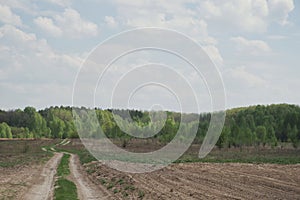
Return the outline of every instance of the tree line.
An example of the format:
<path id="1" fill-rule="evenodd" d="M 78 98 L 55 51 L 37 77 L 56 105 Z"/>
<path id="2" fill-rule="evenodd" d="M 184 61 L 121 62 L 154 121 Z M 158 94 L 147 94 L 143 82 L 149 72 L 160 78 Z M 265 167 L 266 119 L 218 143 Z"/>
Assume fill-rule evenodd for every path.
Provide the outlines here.
<path id="1" fill-rule="evenodd" d="M 261 105 L 239 108 L 230 109 L 226 111 L 226 118 L 223 130 L 217 144 L 218 148 L 229 147 L 258 146 L 270 146 L 274 147 L 280 144 L 288 142 L 292 144 L 296 148 L 300 143 L 300 107 L 296 105 L 280 104 L 276 105 Z M 197 134 L 194 143 L 200 143 L 203 141 L 207 131 L 212 113 L 194 114 L 184 114 L 184 119 L 180 113 L 172 112 L 166 112 L 166 117 L 165 121 L 161 121 L 159 117 L 163 112 L 155 112 L 132 110 L 108 110 L 94 109 L 98 120 L 93 126 L 97 127 L 99 121 L 102 131 L 110 138 L 116 138 L 128 140 L 135 138 L 125 133 L 141 132 L 147 135 L 148 133 L 159 132 L 151 138 L 157 139 L 164 144 L 172 140 L 176 134 L 180 125 L 187 134 L 192 130 L 197 130 Z M 73 120 L 72 107 L 59 107 L 52 107 L 37 111 L 34 107 L 27 107 L 23 110 L 0 111 L 0 138 L 78 138 L 78 134 Z M 97 131 L 87 134 L 97 134 Z M 132 120 L 128 120 L 128 113 Z M 182 140 L 186 139 L 183 136 Z"/>

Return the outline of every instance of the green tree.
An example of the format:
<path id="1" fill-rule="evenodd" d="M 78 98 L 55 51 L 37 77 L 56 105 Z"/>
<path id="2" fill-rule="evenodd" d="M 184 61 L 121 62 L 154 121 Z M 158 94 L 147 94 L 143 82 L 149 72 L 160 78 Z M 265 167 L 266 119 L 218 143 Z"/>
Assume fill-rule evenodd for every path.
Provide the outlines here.
<path id="1" fill-rule="evenodd" d="M 293 147 L 296 148 L 298 147 L 299 143 L 298 133 L 298 129 L 296 125 L 293 127 L 294 128 L 289 131 L 291 132 L 288 132 L 288 138 L 290 142 L 292 142 Z"/>
<path id="2" fill-rule="evenodd" d="M 224 147 L 228 142 L 230 132 L 230 128 L 225 126 L 222 131 L 220 136 L 216 144 L 216 146 L 220 149 Z"/>
<path id="3" fill-rule="evenodd" d="M 11 129 L 7 123 L 4 122 L 0 124 L 0 138 L 12 138 L 12 134 Z"/>
<path id="4" fill-rule="evenodd" d="M 64 134 L 65 124 L 62 120 L 55 116 L 53 116 L 53 120 L 49 122 L 49 126 L 51 131 L 51 134 L 53 138 L 63 138 Z"/>
<path id="5" fill-rule="evenodd" d="M 277 146 L 277 137 L 276 139 L 274 128 L 272 126 L 268 126 L 267 130 L 267 134 L 266 138 L 268 139 L 266 139 L 268 144 L 272 146 L 270 147 L 274 147 Z"/>
<path id="6" fill-rule="evenodd" d="M 266 126 L 258 126 L 256 129 L 256 133 L 258 141 L 258 144 L 263 144 L 264 147 L 266 143 L 267 131 L 265 127 Z"/>
<path id="7" fill-rule="evenodd" d="M 49 133 L 50 131 L 47 126 L 47 124 L 44 118 L 37 112 L 36 113 L 36 109 L 32 107 L 26 107 L 24 110 L 25 115 L 26 113 L 27 119 L 27 126 L 26 126 L 29 130 L 31 132 L 34 134 L 34 138 L 47 137 L 49 137 Z"/>

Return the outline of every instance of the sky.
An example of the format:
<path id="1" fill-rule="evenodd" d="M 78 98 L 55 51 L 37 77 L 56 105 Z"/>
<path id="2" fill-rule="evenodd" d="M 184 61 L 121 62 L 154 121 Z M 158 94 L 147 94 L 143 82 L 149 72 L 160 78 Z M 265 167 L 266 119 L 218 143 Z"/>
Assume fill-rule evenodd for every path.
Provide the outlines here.
<path id="1" fill-rule="evenodd" d="M 124 31 L 142 27 L 154 27 L 171 29 L 186 35 L 202 47 L 218 68 L 223 82 L 226 95 L 226 108 L 262 104 L 283 103 L 300 104 L 300 95 L 299 91 L 300 83 L 300 55 L 300 2 L 291 0 L 205 0 L 201 1 L 191 0 L 176 0 L 172 1 L 156 0 L 133 0 L 129 1 L 115 0 L 97 0 L 75 1 L 43 0 L 0 0 L 0 109 L 13 109 L 33 106 L 39 109 L 57 105 L 72 105 L 73 88 L 77 73 L 94 48 L 109 37 Z M 144 109 L 151 108 L 156 105 L 160 108 L 177 110 L 173 99 L 165 96 L 159 87 L 153 92 L 154 88 L 149 88 L 142 93 L 137 94 L 135 103 L 132 108 Z M 149 56 L 149 54 L 137 54 L 131 58 L 131 62 L 121 63 L 117 66 L 113 67 L 111 73 L 122 75 L 127 68 L 125 64 L 130 65 L 140 58 L 139 64 L 146 63 L 155 58 L 155 52 Z M 198 97 L 203 99 L 200 111 L 206 111 L 211 109 L 209 105 L 209 93 L 205 94 L 205 85 L 199 79 L 199 86 Z M 96 102 L 97 107 L 110 107 L 100 100 Z M 101 99 L 107 94 L 99 92 L 96 98 Z M 158 76 L 162 71 L 151 71 Z M 187 73 L 186 77 L 190 78 L 192 74 Z M 83 94 L 79 98 L 86 98 Z M 179 84 L 178 89 L 184 84 Z"/>

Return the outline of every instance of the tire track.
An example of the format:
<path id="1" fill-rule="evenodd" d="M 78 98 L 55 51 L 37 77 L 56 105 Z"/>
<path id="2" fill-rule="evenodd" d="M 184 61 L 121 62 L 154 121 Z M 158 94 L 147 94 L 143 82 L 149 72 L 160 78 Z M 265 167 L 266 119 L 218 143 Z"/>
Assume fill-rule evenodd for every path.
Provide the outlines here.
<path id="1" fill-rule="evenodd" d="M 40 176 L 37 181 L 24 196 L 24 200 L 46 200 L 53 199 L 53 195 L 55 179 L 56 171 L 61 159 L 63 155 L 63 153 L 55 153 L 54 155 L 44 166 Z"/>
<path id="2" fill-rule="evenodd" d="M 77 155 L 71 154 L 69 155 L 71 155 L 69 163 L 70 170 L 71 172 L 71 176 L 77 188 L 77 191 L 79 199 L 84 200 L 88 200 L 105 199 L 109 199 L 110 197 L 107 192 L 106 194 L 103 188 L 101 191 L 101 189 L 89 181 L 88 179 L 84 178 L 86 175 L 84 176 L 81 169 L 80 168 L 80 164 Z"/>

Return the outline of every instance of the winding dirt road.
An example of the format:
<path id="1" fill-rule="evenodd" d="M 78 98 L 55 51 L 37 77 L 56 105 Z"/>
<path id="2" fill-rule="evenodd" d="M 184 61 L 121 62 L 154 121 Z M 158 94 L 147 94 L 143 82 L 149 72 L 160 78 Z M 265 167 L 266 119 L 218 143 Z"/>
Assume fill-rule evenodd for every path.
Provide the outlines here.
<path id="1" fill-rule="evenodd" d="M 56 174 L 57 168 L 64 153 L 58 153 L 56 152 L 52 158 L 45 164 L 40 175 L 36 179 L 33 184 L 33 185 L 22 199 L 27 200 L 51 200 L 53 199 Z M 110 199 L 111 197 L 107 190 L 101 186 L 97 186 L 87 177 L 86 173 L 80 164 L 78 156 L 73 154 L 69 154 L 71 155 L 69 163 L 70 171 L 71 173 L 68 178 L 69 179 L 74 182 L 77 188 L 77 192 L 79 200 L 87 200 L 106 199 Z"/>
<path id="2" fill-rule="evenodd" d="M 61 153 L 55 153 L 53 157 L 46 163 L 40 175 L 36 180 L 35 183 L 25 195 L 24 198 L 26 200 L 45 200 L 52 199 L 53 195 L 56 171 L 58 164 L 59 164 L 63 154 Z"/>

